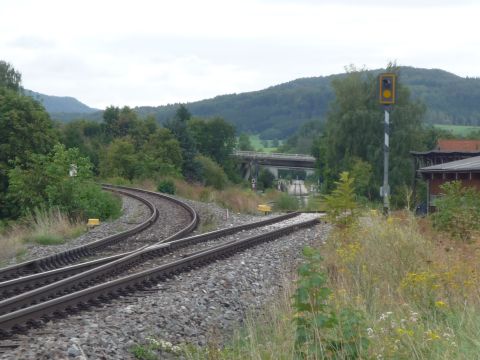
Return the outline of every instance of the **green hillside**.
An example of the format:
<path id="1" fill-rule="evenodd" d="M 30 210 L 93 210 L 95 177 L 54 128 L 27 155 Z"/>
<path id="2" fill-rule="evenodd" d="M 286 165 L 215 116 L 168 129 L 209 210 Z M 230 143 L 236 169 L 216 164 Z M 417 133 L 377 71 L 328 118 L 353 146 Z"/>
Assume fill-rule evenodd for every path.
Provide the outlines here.
<path id="1" fill-rule="evenodd" d="M 223 95 L 214 98 L 185 104 L 194 116 L 207 117 L 220 116 L 235 124 L 239 132 L 259 133 L 263 139 L 287 138 L 300 126 L 308 121 L 316 119 L 324 119 L 333 96 L 330 84 L 332 80 L 345 74 L 338 74 L 322 77 L 302 78 L 262 90 L 237 94 Z M 442 70 L 401 67 L 400 80 L 410 88 L 414 98 L 421 99 L 429 108 L 425 119 L 430 123 L 461 125 L 480 125 L 480 78 L 463 78 Z M 180 104 L 171 104 L 166 106 L 150 107 L 139 107 L 134 109 L 142 116 L 152 115 L 161 123 L 172 117 Z M 65 112 L 61 114 L 52 114 L 55 119 L 69 120 L 79 116 Z M 101 119 L 100 112 L 82 116 L 97 120 Z M 48 112 L 52 113 L 51 109 L 45 104 Z M 375 74 L 381 70 L 373 70 Z"/>
<path id="2" fill-rule="evenodd" d="M 260 91 L 218 96 L 214 98 L 186 104 L 188 108 L 194 116 L 208 117 L 220 116 L 234 123 L 239 130 L 245 132 L 260 133 L 265 139 L 284 138 L 291 134 L 302 124 L 313 119 L 323 118 L 330 102 L 334 98 L 330 86 L 330 82 L 333 76 L 315 78 L 301 79 L 268 88 Z M 162 122 L 172 117 L 179 104 L 158 107 L 141 107 L 136 109 L 142 116 L 153 115 Z"/>
<path id="3" fill-rule="evenodd" d="M 78 100 L 72 97 L 64 96 L 52 96 L 43 94 L 29 90 L 24 90 L 24 94 L 33 98 L 41 103 L 49 113 L 63 113 L 67 114 L 71 113 L 82 114 L 86 114 L 96 112 L 100 110 L 91 108 Z"/>
<path id="4" fill-rule="evenodd" d="M 345 74 L 338 74 L 325 77 L 316 77 L 300 79 L 258 91 L 245 93 L 219 96 L 214 98 L 186 104 L 190 111 L 197 116 L 221 116 L 233 122 L 240 131 L 259 133 L 265 138 L 269 139 L 278 138 L 285 138 L 301 125 L 310 120 L 324 118 L 333 95 L 330 85 L 332 79 Z M 442 70 L 402 67 L 400 71 L 400 80 L 410 88 L 413 97 L 421 100 L 427 105 L 428 111 L 425 120 L 430 123 L 465 125 L 480 125 L 480 78 L 463 78 Z M 135 109 L 142 115 L 153 115 L 162 122 L 171 117 L 179 104 L 156 107 L 142 107 Z M 373 70 L 375 74 L 381 70 Z"/>
<path id="5" fill-rule="evenodd" d="M 435 128 L 436 128 L 450 132 L 453 136 L 460 137 L 468 137 L 473 135 L 473 133 L 477 133 L 477 135 L 480 131 L 480 126 L 474 126 L 456 125 L 434 124 Z"/>

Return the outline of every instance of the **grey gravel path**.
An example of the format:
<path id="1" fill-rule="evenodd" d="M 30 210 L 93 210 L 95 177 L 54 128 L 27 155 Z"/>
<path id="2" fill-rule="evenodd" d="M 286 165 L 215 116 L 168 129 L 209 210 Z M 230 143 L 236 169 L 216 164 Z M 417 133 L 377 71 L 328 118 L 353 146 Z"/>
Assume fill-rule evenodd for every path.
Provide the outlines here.
<path id="1" fill-rule="evenodd" d="M 243 318 L 246 312 L 259 310 L 280 292 L 283 279 L 290 275 L 301 259 L 301 250 L 305 245 L 322 242 L 328 230 L 327 225 L 319 225 L 314 228 L 306 229 L 245 251 L 225 260 L 215 262 L 193 272 L 182 274 L 159 284 L 155 290 L 115 300 L 102 308 L 96 308 L 62 320 L 48 323 L 45 327 L 30 332 L 28 336 L 18 338 L 23 343 L 15 351 L 4 354 L 2 359 L 127 359 L 134 358 L 129 350 L 136 343 L 143 343 L 147 337 L 153 336 L 176 344 L 187 342 L 203 345 L 213 336 L 222 340 L 228 337 Z"/>

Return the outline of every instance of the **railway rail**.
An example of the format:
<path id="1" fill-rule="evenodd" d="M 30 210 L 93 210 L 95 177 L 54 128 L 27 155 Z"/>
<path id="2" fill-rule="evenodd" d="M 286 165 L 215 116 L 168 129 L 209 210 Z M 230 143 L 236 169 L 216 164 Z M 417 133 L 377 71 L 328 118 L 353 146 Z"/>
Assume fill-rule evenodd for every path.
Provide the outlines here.
<path id="1" fill-rule="evenodd" d="M 176 240 L 176 234 L 166 239 L 166 243 L 161 243 L 125 254 L 98 260 L 92 262 L 69 266 L 0 283 L 0 297 L 4 300 L 0 302 L 0 315 L 61 295 L 89 286 L 121 274 L 144 263 L 148 263 L 152 259 L 160 257 L 184 247 L 221 238 L 231 234 L 280 222 L 298 216 L 300 213 L 290 213 L 261 221 L 214 231 L 207 233 Z"/>
<path id="2" fill-rule="evenodd" d="M 150 287 L 160 281 L 177 273 L 190 270 L 212 261 L 230 256 L 236 252 L 266 241 L 270 241 L 302 228 L 312 226 L 318 223 L 319 219 L 310 220 L 288 226 L 272 231 L 211 247 L 207 249 L 187 254 L 182 258 L 169 263 L 99 284 L 63 295 L 66 292 L 80 288 L 86 284 L 90 284 L 115 271 L 124 271 L 128 263 L 133 263 L 178 248 L 216 236 L 222 231 L 236 231 L 231 228 L 151 246 L 119 259 L 85 272 L 43 287 L 41 291 L 36 291 L 34 300 L 26 293 L 10 299 L 6 302 L 2 301 L 0 307 L 3 313 L 0 317 L 0 337 L 7 337 L 13 333 L 25 331 L 29 327 L 41 326 L 43 320 L 67 315 L 119 296 L 126 295 L 132 292 Z M 284 218 L 297 216 L 295 214 L 286 214 Z M 254 222 L 243 226 L 254 226 Z M 19 310 L 19 307 L 27 306 Z M 266 220 L 271 221 L 277 218 Z"/>
<path id="3" fill-rule="evenodd" d="M 185 228 L 175 234 L 177 238 L 181 237 L 194 230 L 198 222 L 198 216 L 194 210 L 188 205 L 172 197 L 162 194 L 151 192 L 141 189 L 137 189 L 103 184 L 104 189 L 137 199 L 146 205 L 149 209 L 151 213 L 150 217 L 145 221 L 130 229 L 59 253 L 25 262 L 15 265 L 0 269 L 0 280 L 1 282 L 25 276 L 36 274 L 63 267 L 89 257 L 98 256 L 99 252 L 104 249 L 120 243 L 152 226 L 158 220 L 159 214 L 158 210 L 152 202 L 147 200 L 143 197 L 132 193 L 132 191 L 153 195 L 159 197 L 184 208 L 189 215 L 191 220 Z M 100 265 L 111 260 L 105 257 L 97 262 L 91 261 L 86 264 L 86 268 Z M 112 255 L 112 259 L 126 255 L 123 254 L 119 255 Z"/>

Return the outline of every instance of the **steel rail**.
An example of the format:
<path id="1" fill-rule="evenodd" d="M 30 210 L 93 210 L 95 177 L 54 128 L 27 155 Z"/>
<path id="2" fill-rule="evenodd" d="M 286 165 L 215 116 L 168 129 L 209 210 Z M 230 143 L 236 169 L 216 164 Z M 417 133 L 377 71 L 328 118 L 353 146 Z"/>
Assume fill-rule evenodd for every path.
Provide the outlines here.
<path id="1" fill-rule="evenodd" d="M 86 244 L 58 253 L 7 267 L 0 270 L 0 281 L 5 281 L 27 275 L 39 273 L 63 267 L 71 264 L 81 258 L 94 255 L 94 253 L 104 248 L 117 243 L 150 227 L 158 218 L 159 214 L 157 208 L 149 201 L 137 195 L 118 189 L 148 193 L 165 199 L 181 206 L 190 214 L 192 220 L 179 236 L 186 234 L 194 229 L 198 222 L 198 216 L 194 210 L 189 205 L 171 197 L 162 194 L 145 191 L 139 189 L 124 187 L 118 187 L 113 185 L 105 184 L 103 189 L 134 198 L 142 202 L 150 209 L 151 215 L 146 221 L 128 230 L 115 234 L 106 237 L 90 243 Z"/>
<path id="2" fill-rule="evenodd" d="M 194 236 L 178 239 L 178 234 L 173 235 L 163 241 L 136 251 L 117 256 L 62 268 L 9 281 L 0 283 L 0 293 L 3 299 L 0 303 L 0 314 L 4 314 L 63 294 L 77 290 L 82 287 L 91 286 L 107 277 L 120 274 L 137 265 L 155 257 L 161 256 L 183 247 L 219 238 L 242 231 L 275 223 L 295 217 L 300 213 L 290 213 L 257 222 L 245 224 L 235 227 L 222 229 Z"/>
<path id="3" fill-rule="evenodd" d="M 208 249 L 200 253 L 196 253 L 188 257 L 157 267 L 97 285 L 22 309 L 5 314 L 0 316 L 0 337 L 6 337 L 17 332 L 23 332 L 29 327 L 37 327 L 42 325 L 42 320 L 48 320 L 55 317 L 62 317 L 93 305 L 97 305 L 122 295 L 153 286 L 160 281 L 177 273 L 184 272 L 211 262 L 220 258 L 225 258 L 237 252 L 266 241 L 270 241 L 293 232 L 301 228 L 313 226 L 319 222 L 318 218 L 289 226 L 269 232 Z"/>
<path id="4" fill-rule="evenodd" d="M 74 262 L 83 257 L 91 256 L 95 251 L 118 242 L 125 238 L 138 233 L 149 227 L 155 222 L 158 217 L 158 211 L 155 206 L 151 202 L 136 195 L 116 190 L 109 188 L 108 190 L 132 197 L 144 203 L 150 210 L 151 216 L 145 221 L 131 229 L 115 234 L 106 237 L 87 244 L 82 245 L 54 254 L 28 261 L 0 269 L 0 282 L 18 277 L 46 271 L 65 266 Z"/>

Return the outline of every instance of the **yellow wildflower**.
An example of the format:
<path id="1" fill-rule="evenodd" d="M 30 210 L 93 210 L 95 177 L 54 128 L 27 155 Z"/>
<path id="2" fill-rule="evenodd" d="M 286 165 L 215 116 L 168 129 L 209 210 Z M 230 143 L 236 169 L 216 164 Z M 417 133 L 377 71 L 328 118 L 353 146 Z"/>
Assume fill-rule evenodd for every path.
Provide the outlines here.
<path id="1" fill-rule="evenodd" d="M 430 330 L 426 332 L 427 340 L 428 341 L 432 341 L 437 340 L 441 338 L 435 331 L 431 330 Z"/>

